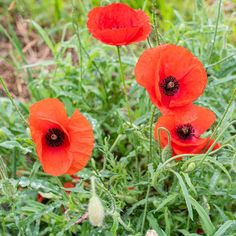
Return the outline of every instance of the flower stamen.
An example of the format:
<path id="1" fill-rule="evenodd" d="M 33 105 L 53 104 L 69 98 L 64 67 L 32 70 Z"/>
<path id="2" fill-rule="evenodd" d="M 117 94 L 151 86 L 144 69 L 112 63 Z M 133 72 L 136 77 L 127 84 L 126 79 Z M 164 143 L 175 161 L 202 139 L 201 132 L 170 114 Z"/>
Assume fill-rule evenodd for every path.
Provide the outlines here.
<path id="1" fill-rule="evenodd" d="M 53 147 L 58 147 L 62 145 L 64 141 L 65 137 L 65 135 L 63 131 L 57 128 L 53 128 L 49 129 L 45 136 L 46 144 L 47 142 L 48 146 Z"/>
<path id="2" fill-rule="evenodd" d="M 167 77 L 161 81 L 160 86 L 161 89 L 163 93 L 167 96 L 173 96 L 178 92 L 179 88 L 179 84 L 178 80 L 174 77 L 173 76 L 169 76 Z"/>
<path id="3" fill-rule="evenodd" d="M 192 138 L 194 135 L 195 130 L 194 129 L 191 124 L 185 124 L 177 126 L 176 131 L 176 133 L 179 138 L 183 140 L 187 140 Z"/>

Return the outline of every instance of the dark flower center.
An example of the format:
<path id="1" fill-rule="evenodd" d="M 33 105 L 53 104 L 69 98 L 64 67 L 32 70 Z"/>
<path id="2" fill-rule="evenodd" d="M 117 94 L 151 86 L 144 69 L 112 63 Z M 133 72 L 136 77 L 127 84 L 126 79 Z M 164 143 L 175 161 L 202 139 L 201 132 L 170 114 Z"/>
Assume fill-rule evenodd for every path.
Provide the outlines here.
<path id="1" fill-rule="evenodd" d="M 174 96 L 177 92 L 179 89 L 179 84 L 178 80 L 174 77 L 173 76 L 169 76 L 167 77 L 161 81 L 160 86 L 161 89 L 163 93 L 167 96 Z"/>
<path id="2" fill-rule="evenodd" d="M 65 135 L 63 131 L 57 128 L 53 128 L 49 129 L 45 136 L 46 143 L 51 147 L 58 147 L 62 145 L 64 141 L 65 137 Z"/>
<path id="3" fill-rule="evenodd" d="M 185 124 L 183 125 L 179 125 L 176 130 L 176 133 L 179 138 L 185 140 L 189 139 L 194 136 L 194 129 L 191 124 Z"/>

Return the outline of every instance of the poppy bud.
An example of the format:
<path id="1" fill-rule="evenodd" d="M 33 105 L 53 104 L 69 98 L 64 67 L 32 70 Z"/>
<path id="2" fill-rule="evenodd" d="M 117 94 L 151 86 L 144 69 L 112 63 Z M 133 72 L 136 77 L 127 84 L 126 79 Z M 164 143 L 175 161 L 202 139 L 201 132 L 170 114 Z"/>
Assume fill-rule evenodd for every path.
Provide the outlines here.
<path id="1" fill-rule="evenodd" d="M 194 170 L 196 166 L 197 165 L 193 162 L 191 162 L 187 167 L 185 170 L 185 172 L 190 172 Z"/>
<path id="2" fill-rule="evenodd" d="M 88 208 L 88 212 L 89 220 L 91 224 L 91 225 L 96 226 L 102 226 L 105 215 L 104 210 L 102 203 L 100 199 L 96 194 L 95 187 L 95 179 L 93 176 L 91 179 L 91 188 L 92 196 L 89 201 Z"/>
<path id="3" fill-rule="evenodd" d="M 104 209 L 102 204 L 101 201 L 98 196 L 95 195 L 91 197 L 89 202 L 88 209 L 89 220 L 92 225 L 95 226 L 102 226 L 104 218 Z"/>
<path id="4" fill-rule="evenodd" d="M 158 236 L 157 232 L 154 230 L 149 230 L 147 231 L 145 236 Z"/>

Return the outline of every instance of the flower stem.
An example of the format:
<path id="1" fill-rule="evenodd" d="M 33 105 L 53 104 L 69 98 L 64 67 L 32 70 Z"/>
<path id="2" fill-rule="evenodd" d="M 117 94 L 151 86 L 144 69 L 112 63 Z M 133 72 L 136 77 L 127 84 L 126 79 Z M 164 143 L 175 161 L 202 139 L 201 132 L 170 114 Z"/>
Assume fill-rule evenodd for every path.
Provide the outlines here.
<path id="1" fill-rule="evenodd" d="M 141 235 L 143 235 L 145 221 L 147 212 L 148 199 L 150 191 L 151 186 L 151 182 L 149 182 L 148 187 L 146 194 L 145 201 L 144 213 L 142 221 L 141 231 Z"/>
<path id="2" fill-rule="evenodd" d="M 6 94 L 10 100 L 13 106 L 14 106 L 20 117 L 26 126 L 28 126 L 28 123 L 19 109 L 11 95 L 2 77 L 0 77 L 0 83 L 1 83 L 4 90 Z"/>
<path id="3" fill-rule="evenodd" d="M 215 43 L 217 34 L 219 21 L 221 9 L 222 0 L 219 0 L 218 3 L 218 7 L 217 16 L 215 28 L 214 33 L 213 41 L 211 46 L 209 55 L 208 62 L 209 63 L 211 62 L 211 58 Z"/>
<path id="4" fill-rule="evenodd" d="M 91 192 L 94 197 L 96 195 L 95 182 L 95 178 L 93 175 L 90 179 L 91 183 Z"/>
<path id="5" fill-rule="evenodd" d="M 156 108 L 157 107 L 153 106 L 151 115 L 150 119 L 149 130 L 149 148 L 148 163 L 152 160 L 152 156 L 153 140 L 153 125 L 154 117 Z"/>
<path id="6" fill-rule="evenodd" d="M 226 109 L 223 114 L 220 120 L 215 128 L 213 132 L 210 136 L 209 140 L 206 144 L 203 150 L 203 152 L 205 152 L 207 148 L 207 147 L 210 143 L 210 140 L 215 137 L 216 133 L 217 135 L 218 130 L 220 127 L 226 116 L 227 115 L 232 104 L 236 95 L 236 90 L 235 88 L 232 94 L 231 98 L 226 108 Z"/>
<path id="7" fill-rule="evenodd" d="M 132 121 L 131 116 L 131 109 L 128 101 L 128 97 L 125 81 L 124 72 L 123 65 L 121 59 L 120 47 L 118 46 L 117 45 L 118 60 L 119 60 L 120 70 L 121 78 L 123 86 L 123 90 L 125 97 L 126 105 L 130 122 Z"/>
<path id="8" fill-rule="evenodd" d="M 152 160 L 152 156 L 153 140 L 153 122 L 156 109 L 156 108 L 157 107 L 153 106 L 150 119 L 149 130 L 149 148 L 148 163 Z M 147 211 L 148 199 L 150 191 L 151 185 L 151 181 L 147 181 L 149 182 L 146 194 L 145 201 L 144 213 L 143 216 L 141 230 L 141 234 L 143 234 L 144 226 L 146 218 Z M 150 174 L 148 174 L 148 177 L 150 177 Z"/>
<path id="9" fill-rule="evenodd" d="M 17 152 L 17 148 L 14 148 L 12 155 L 12 174 L 14 179 L 16 179 L 16 175 L 17 177 L 16 172 L 16 163 L 17 159 L 16 161 Z"/>

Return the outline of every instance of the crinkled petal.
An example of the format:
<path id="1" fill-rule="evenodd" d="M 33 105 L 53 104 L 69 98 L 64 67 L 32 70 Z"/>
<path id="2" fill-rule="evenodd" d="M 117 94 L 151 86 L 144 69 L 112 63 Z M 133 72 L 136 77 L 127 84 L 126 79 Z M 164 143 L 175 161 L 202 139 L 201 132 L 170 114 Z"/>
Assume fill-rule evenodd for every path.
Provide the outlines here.
<path id="1" fill-rule="evenodd" d="M 90 158 L 94 145 L 94 139 L 92 127 L 86 118 L 77 110 L 76 109 L 70 120 L 68 126 L 68 130 L 71 140 L 70 145 L 70 149 L 69 151 L 73 157 L 73 160 L 70 169 L 66 172 L 69 174 L 73 174 L 77 172 L 82 169 L 86 165 Z"/>

